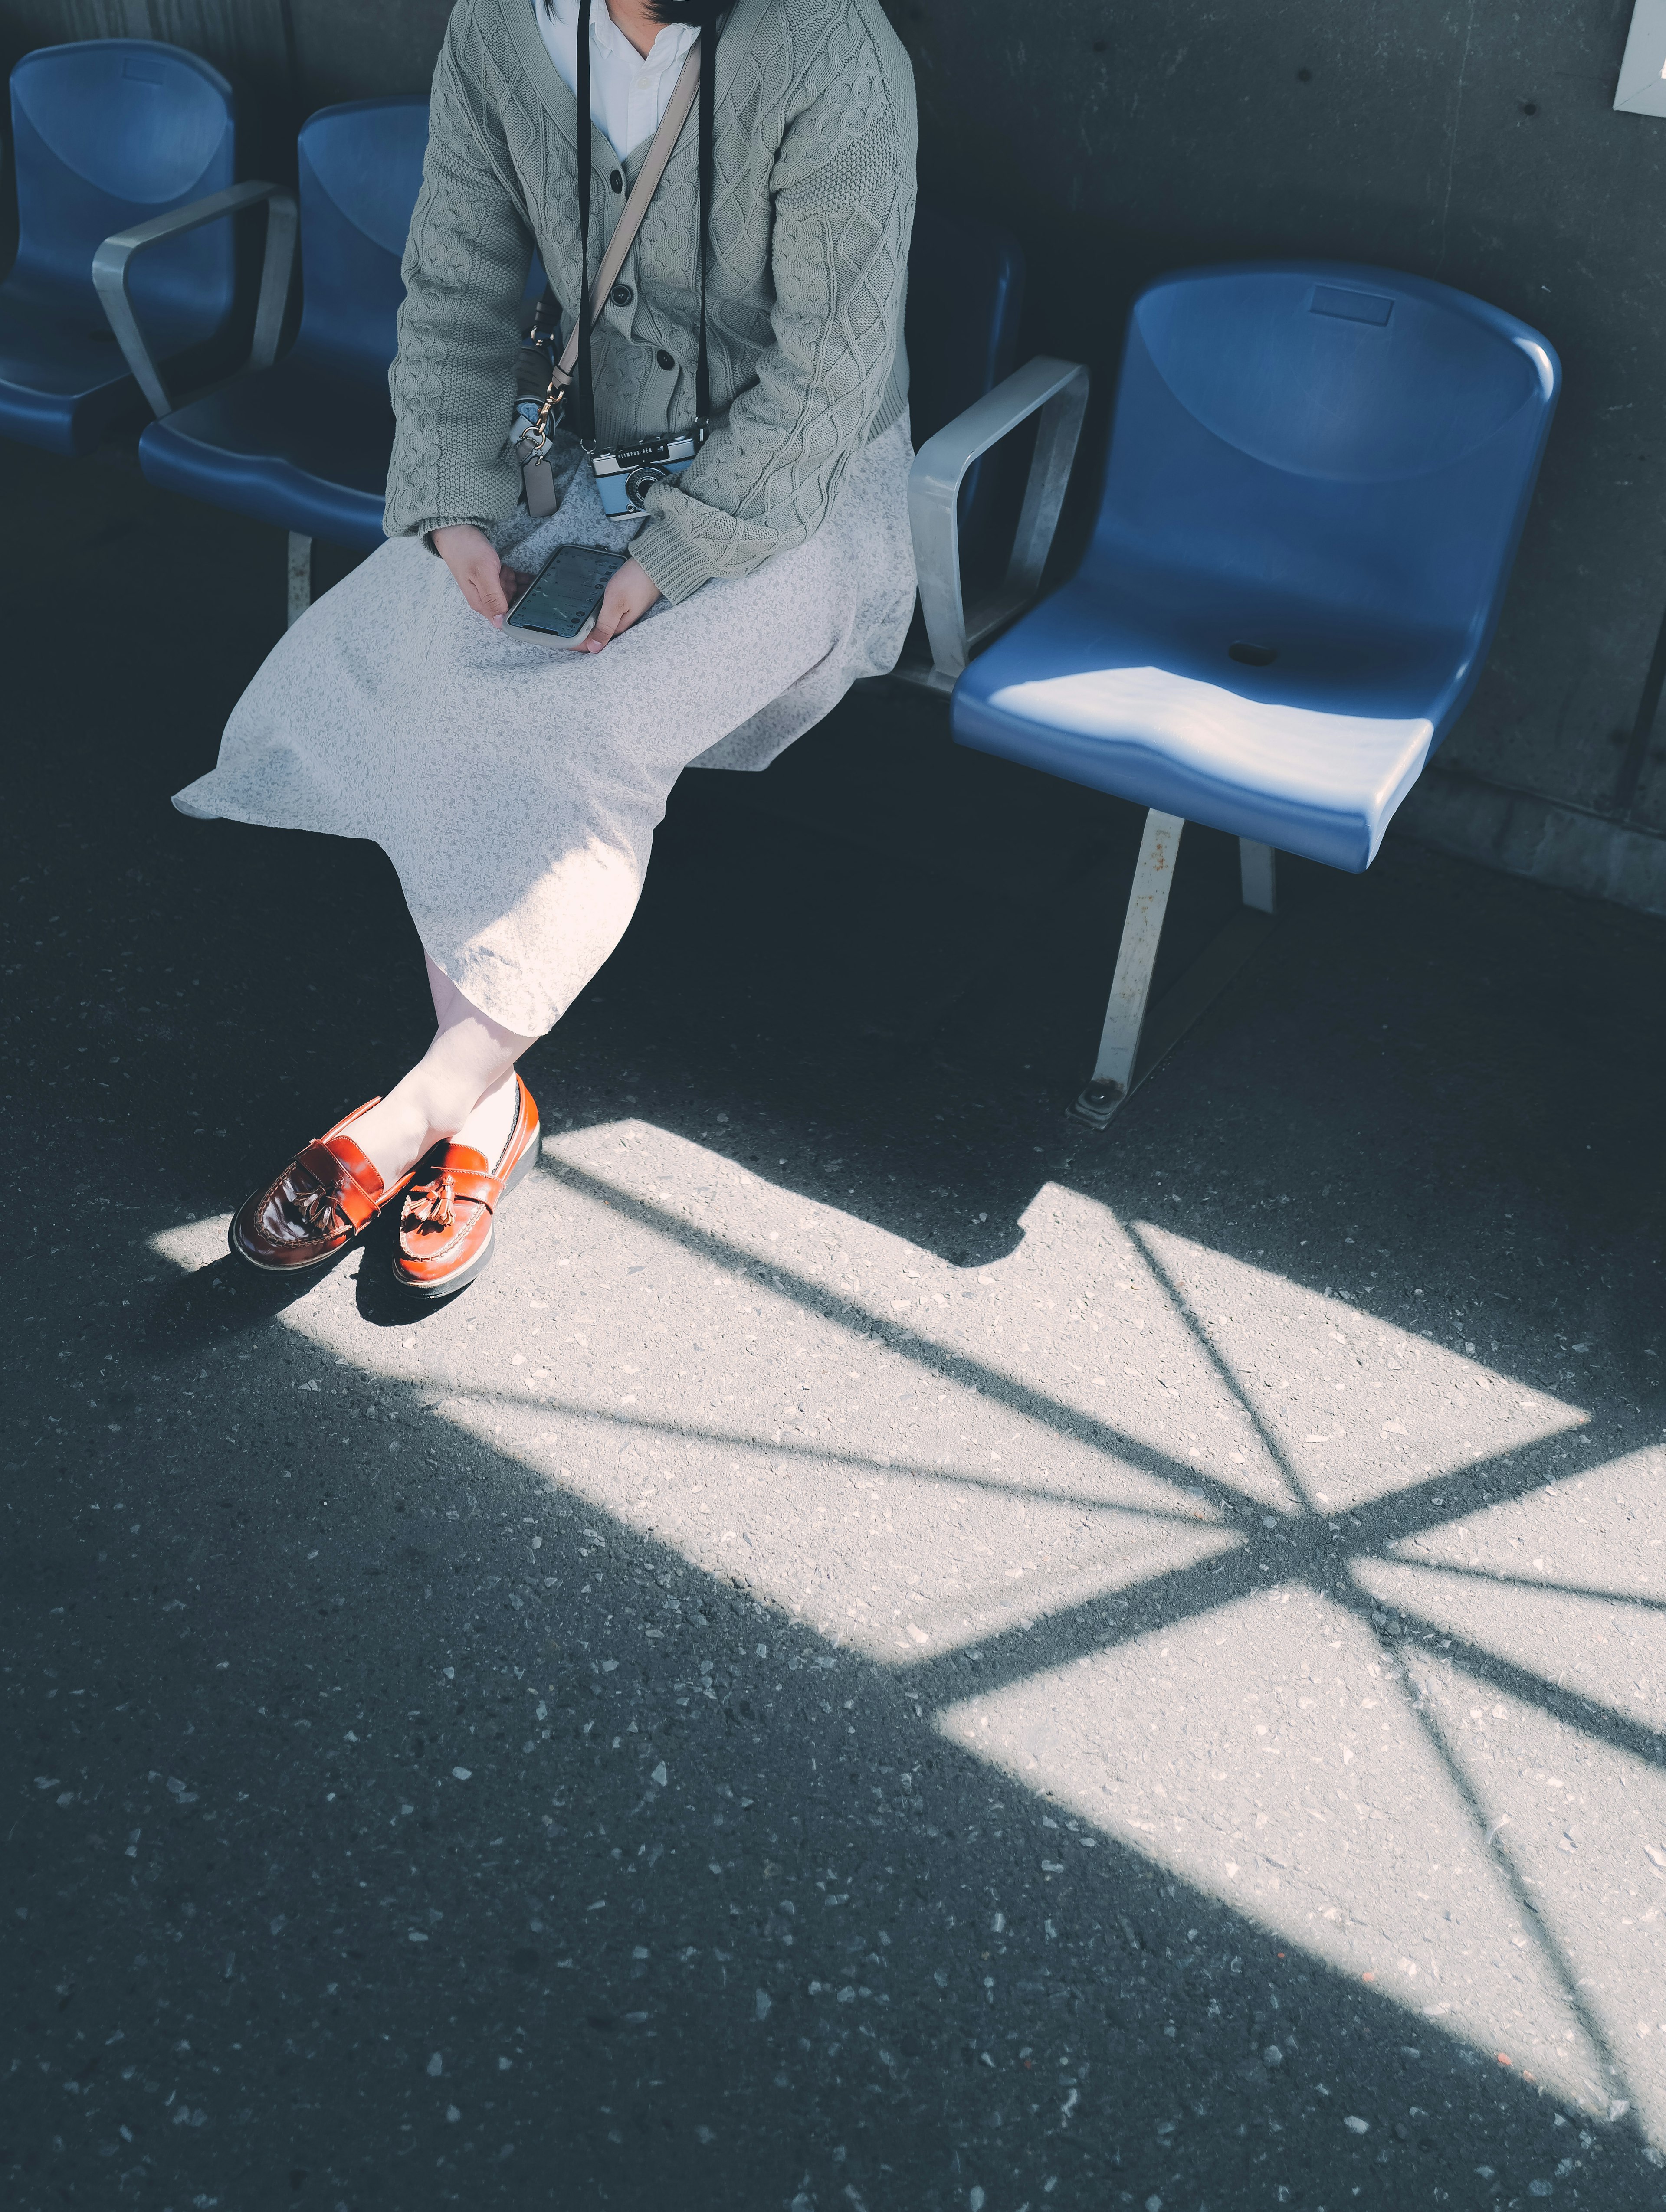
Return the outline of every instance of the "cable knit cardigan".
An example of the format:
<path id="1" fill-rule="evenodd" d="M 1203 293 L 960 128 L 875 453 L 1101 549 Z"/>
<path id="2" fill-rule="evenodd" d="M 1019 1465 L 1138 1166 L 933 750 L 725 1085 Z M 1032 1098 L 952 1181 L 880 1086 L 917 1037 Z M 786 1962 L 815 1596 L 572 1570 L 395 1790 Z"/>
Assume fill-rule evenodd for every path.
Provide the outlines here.
<path id="1" fill-rule="evenodd" d="M 680 602 L 709 578 L 742 576 L 818 529 L 853 453 L 897 421 L 907 401 L 903 334 L 908 246 L 915 207 L 915 112 L 910 64 L 876 0 L 738 0 L 724 23 L 716 64 L 714 161 L 707 281 L 714 428 L 690 468 L 648 495 L 649 518 L 632 549 L 666 598 Z M 520 471 L 508 444 L 531 257 L 536 246 L 569 324 L 580 291 L 575 100 L 545 49 L 528 0 L 459 0 L 433 80 L 429 147 L 403 266 L 406 291 L 390 381 L 397 422 L 384 524 L 391 537 L 508 519 L 520 496 Z M 697 131 L 690 116 L 594 336 L 598 431 L 603 447 L 691 423 L 697 330 Z M 593 132 L 592 273 L 623 204 L 619 161 L 600 132 Z M 627 190 L 647 144 L 623 163 Z"/>

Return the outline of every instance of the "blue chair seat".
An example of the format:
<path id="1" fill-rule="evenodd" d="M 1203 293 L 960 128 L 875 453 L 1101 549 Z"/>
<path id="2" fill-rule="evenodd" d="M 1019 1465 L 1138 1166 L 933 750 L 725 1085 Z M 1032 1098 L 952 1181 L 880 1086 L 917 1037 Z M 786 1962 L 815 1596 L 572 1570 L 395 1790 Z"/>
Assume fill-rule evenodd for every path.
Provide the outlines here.
<path id="1" fill-rule="evenodd" d="M 955 694 L 955 732 L 961 744 L 1043 769 L 1062 778 L 1353 872 L 1365 870 L 1465 684 L 1470 641 L 1385 619 L 1369 624 L 1340 609 L 1330 620 L 1307 599 L 1248 588 L 1241 579 L 1153 571 L 1128 562 L 1079 575 L 970 665 Z"/>
<path id="2" fill-rule="evenodd" d="M 137 389 L 111 331 L 96 307 L 9 286 L 0 289 L 0 432 L 29 443 L 70 453 L 85 450 L 112 421 L 134 403 Z"/>
<path id="3" fill-rule="evenodd" d="M 231 88 L 210 65 L 180 50 L 149 40 L 111 40 L 38 49 L 18 64 L 10 84 L 18 180 L 20 239 L 16 261 L 0 288 L 0 434 L 69 455 L 87 451 L 117 418 L 143 404 L 91 283 L 92 257 L 105 237 L 230 185 L 235 168 Z M 198 375 L 227 364 L 233 336 L 235 260 L 230 236 L 186 235 L 149 255 L 135 276 L 135 295 L 160 362 L 175 376 Z"/>
<path id="4" fill-rule="evenodd" d="M 108 324 L 94 302 L 94 324 L 82 301 L 9 285 L 0 289 L 0 434 L 66 454 L 82 453 L 97 441 L 109 426 L 139 404 L 137 389 Z M 219 319 L 153 310 L 148 319 L 159 356 L 172 374 L 188 378 L 196 365 L 221 355 Z"/>
<path id="5" fill-rule="evenodd" d="M 386 384 L 342 373 L 295 349 L 275 367 L 239 380 L 148 427 L 141 441 L 143 472 L 150 482 L 289 530 L 366 551 L 382 543 L 385 488 L 395 424 Z"/>
<path id="6" fill-rule="evenodd" d="M 1078 574 L 965 670 L 952 710 L 957 739 L 1168 813 L 1353 872 L 1367 868 L 1396 809 L 1466 702 L 1489 646 L 1558 392 L 1558 365 L 1541 337 L 1511 317 L 1443 286 L 1376 269 L 1280 263 L 1182 272 L 1142 294 L 1131 319 L 1098 524 Z"/>

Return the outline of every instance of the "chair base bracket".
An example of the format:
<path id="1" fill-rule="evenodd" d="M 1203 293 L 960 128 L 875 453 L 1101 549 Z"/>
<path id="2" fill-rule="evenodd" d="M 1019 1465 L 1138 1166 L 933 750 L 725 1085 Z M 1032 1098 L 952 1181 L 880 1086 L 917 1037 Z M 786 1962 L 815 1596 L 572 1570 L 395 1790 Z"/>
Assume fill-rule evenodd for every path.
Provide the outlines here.
<path id="1" fill-rule="evenodd" d="M 1133 1079 L 1126 1086 L 1100 1079 L 1091 1081 L 1068 1110 L 1069 1117 L 1083 1121 L 1097 1131 L 1103 1131 L 1189 1030 L 1221 994 L 1266 940 L 1275 925 L 1273 915 L 1244 906 L 1239 909 L 1152 1009 L 1146 1023 Z"/>
<path id="2" fill-rule="evenodd" d="M 1071 1115 L 1087 1122 L 1097 1131 L 1107 1127 L 1130 1094 L 1122 1085 L 1091 1081 L 1068 1110 Z"/>

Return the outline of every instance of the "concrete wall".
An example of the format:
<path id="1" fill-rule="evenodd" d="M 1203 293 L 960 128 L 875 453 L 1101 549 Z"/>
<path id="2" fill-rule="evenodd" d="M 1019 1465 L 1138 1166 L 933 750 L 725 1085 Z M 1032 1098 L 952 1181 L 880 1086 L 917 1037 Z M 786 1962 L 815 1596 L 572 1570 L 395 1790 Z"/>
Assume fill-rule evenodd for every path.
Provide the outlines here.
<path id="1" fill-rule="evenodd" d="M 1633 0 L 888 0 L 917 65 L 925 190 L 1012 222 L 1030 252 L 1029 343 L 1092 362 L 1106 400 L 1129 298 L 1157 270 L 1218 258 L 1311 253 L 1387 264 L 1472 289 L 1541 327 L 1563 356 L 1566 390 L 1499 639 L 1476 698 L 1408 817 L 1420 836 L 1568 885 L 1666 911 L 1666 743 L 1638 720 L 1666 604 L 1666 121 L 1614 113 L 1610 106 Z M 5 58 L 46 38 L 125 33 L 172 38 L 214 56 L 260 105 L 272 161 L 299 116 L 326 100 L 423 87 L 447 10 L 445 0 L 0 0 Z"/>

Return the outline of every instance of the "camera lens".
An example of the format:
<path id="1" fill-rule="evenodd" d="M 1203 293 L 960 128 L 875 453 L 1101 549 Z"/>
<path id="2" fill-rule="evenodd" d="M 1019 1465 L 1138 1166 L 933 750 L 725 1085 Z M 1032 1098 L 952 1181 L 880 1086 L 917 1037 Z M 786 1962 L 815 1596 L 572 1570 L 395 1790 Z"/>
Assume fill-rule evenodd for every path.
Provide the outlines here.
<path id="1" fill-rule="evenodd" d="M 670 471 L 663 466 L 650 464 L 640 466 L 631 471 L 626 477 L 625 491 L 628 502 L 633 509 L 642 512 L 642 501 L 648 490 L 656 484 L 670 481 Z"/>

